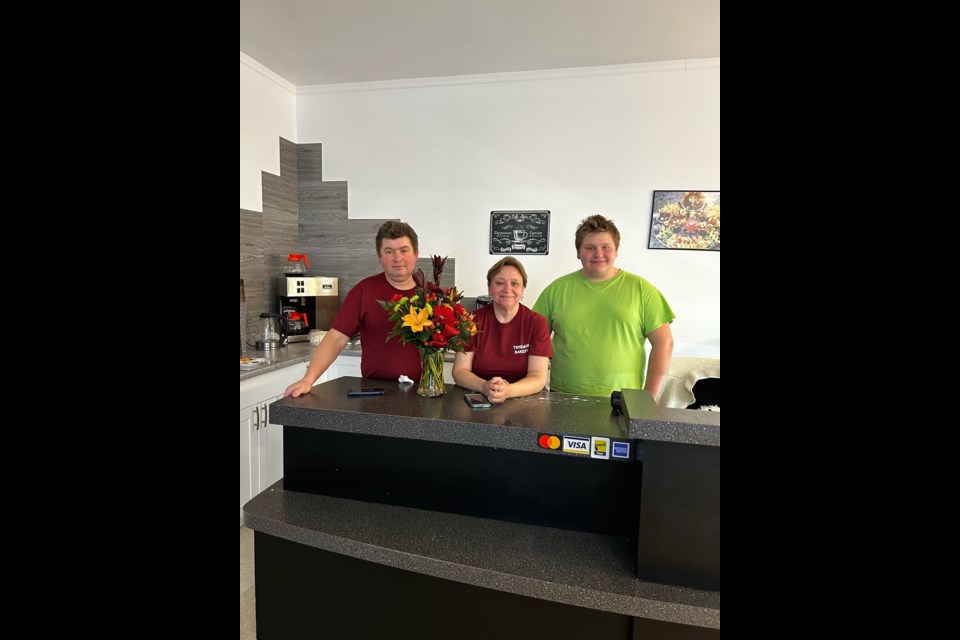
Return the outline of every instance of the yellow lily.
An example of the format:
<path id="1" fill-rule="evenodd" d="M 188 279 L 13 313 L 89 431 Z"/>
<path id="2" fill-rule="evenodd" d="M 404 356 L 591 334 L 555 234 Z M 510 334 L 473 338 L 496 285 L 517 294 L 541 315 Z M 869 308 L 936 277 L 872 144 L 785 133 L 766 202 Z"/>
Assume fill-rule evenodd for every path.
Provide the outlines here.
<path id="1" fill-rule="evenodd" d="M 401 318 L 404 320 L 403 327 L 410 327 L 413 332 L 421 332 L 426 327 L 430 327 L 435 326 L 433 322 L 429 320 L 429 313 L 427 309 L 423 309 L 418 312 L 416 306 L 410 306 L 410 313 Z"/>

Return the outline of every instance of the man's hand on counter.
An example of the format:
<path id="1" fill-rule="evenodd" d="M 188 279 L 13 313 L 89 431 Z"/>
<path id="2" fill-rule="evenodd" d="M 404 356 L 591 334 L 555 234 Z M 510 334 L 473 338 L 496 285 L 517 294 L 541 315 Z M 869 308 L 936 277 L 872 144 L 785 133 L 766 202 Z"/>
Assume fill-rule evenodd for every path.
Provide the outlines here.
<path id="1" fill-rule="evenodd" d="M 285 391 L 283 397 L 291 397 L 296 398 L 311 391 L 312 385 L 304 379 L 303 379 L 290 385 Z"/>

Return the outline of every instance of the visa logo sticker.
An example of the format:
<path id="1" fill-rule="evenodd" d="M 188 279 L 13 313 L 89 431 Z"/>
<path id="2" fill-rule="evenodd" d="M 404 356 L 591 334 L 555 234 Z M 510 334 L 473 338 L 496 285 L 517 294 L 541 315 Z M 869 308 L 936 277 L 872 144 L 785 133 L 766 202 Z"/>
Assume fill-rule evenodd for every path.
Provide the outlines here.
<path id="1" fill-rule="evenodd" d="M 628 442 L 614 441 L 612 447 L 612 454 L 613 458 L 628 459 L 630 458 L 630 443 Z"/>
<path id="2" fill-rule="evenodd" d="M 567 453 L 574 453 L 578 454 L 589 455 L 590 451 L 590 438 L 565 436 L 563 438 L 563 451 Z"/>
<path id="3" fill-rule="evenodd" d="M 604 459 L 609 459 L 610 455 L 610 438 L 606 437 L 592 437 L 591 440 L 591 453 L 590 451 L 591 458 Z"/>

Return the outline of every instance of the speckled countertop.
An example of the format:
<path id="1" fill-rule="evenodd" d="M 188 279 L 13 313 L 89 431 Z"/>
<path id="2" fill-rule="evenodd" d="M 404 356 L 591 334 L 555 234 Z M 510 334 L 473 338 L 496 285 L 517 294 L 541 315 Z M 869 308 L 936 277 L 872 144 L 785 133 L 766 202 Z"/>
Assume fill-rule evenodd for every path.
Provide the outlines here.
<path id="1" fill-rule="evenodd" d="M 247 370 L 240 370 L 240 381 L 255 377 L 262 374 L 298 363 L 309 361 L 315 347 L 309 342 L 297 342 L 273 351 L 261 351 L 249 348 L 242 357 L 253 358 L 263 358 L 267 361 L 256 368 Z M 351 340 L 341 352 L 340 356 L 350 356 L 360 358 L 362 351 L 359 341 Z M 445 361 L 452 362 L 454 357 L 453 352 L 448 352 L 445 357 Z"/>
<path id="2" fill-rule="evenodd" d="M 658 406 L 648 392 L 634 389 L 623 389 L 624 416 L 629 424 L 629 436 L 636 439 L 713 446 L 720 447 L 720 412 L 663 408 Z"/>
<path id="3" fill-rule="evenodd" d="M 708 628 L 720 628 L 720 593 L 644 582 L 635 578 L 632 549 L 627 539 L 398 506 L 379 504 L 283 490 L 282 479 L 244 506 L 246 525 L 254 530 L 313 547 L 388 566 L 463 583 L 565 604 L 615 613 Z"/>
<path id="4" fill-rule="evenodd" d="M 449 384 L 446 395 L 438 398 L 418 397 L 415 385 L 349 377 L 343 377 L 314 387 L 312 391 L 298 398 L 285 398 L 270 405 L 271 420 L 278 424 L 344 432 L 527 451 L 544 452 L 537 444 L 538 433 L 592 435 L 628 439 L 627 421 L 611 412 L 609 399 L 544 392 L 521 398 L 511 399 L 502 404 L 483 409 L 471 409 L 462 398 L 466 390 Z M 385 387 L 386 393 L 380 396 L 347 397 L 348 389 L 369 386 Z"/>
<path id="5" fill-rule="evenodd" d="M 270 405 L 271 419 L 277 424 L 355 433 L 556 454 L 538 447 L 537 438 L 542 433 L 648 440 L 719 446 L 719 413 L 660 409 L 647 392 L 626 390 L 625 395 L 626 413 L 620 416 L 613 413 L 609 398 L 560 393 L 542 392 L 483 409 L 471 409 L 463 400 L 464 389 L 448 384 L 447 394 L 439 398 L 424 398 L 417 395 L 415 385 L 347 377 L 316 385 L 311 392 L 298 398 L 285 398 Z M 347 397 L 347 390 L 365 386 L 385 387 L 386 393 L 381 396 Z"/>
<path id="6" fill-rule="evenodd" d="M 240 369 L 240 381 L 255 377 L 262 374 L 299 363 L 309 361 L 315 347 L 309 341 L 292 343 L 285 347 L 271 351 L 262 351 L 248 348 L 243 357 L 252 358 L 264 358 L 266 362 L 255 368 L 247 370 Z M 359 358 L 361 354 L 361 347 L 351 342 L 340 354 Z"/>

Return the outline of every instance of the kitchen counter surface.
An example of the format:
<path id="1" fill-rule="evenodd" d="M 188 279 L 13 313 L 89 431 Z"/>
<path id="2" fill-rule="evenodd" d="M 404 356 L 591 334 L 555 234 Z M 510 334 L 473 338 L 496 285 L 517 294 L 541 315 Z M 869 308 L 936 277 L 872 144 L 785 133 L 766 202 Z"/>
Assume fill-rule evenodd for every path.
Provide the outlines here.
<path id="1" fill-rule="evenodd" d="M 445 397 L 425 398 L 416 395 L 416 385 L 392 383 L 363 378 L 345 377 L 316 386 L 310 393 L 297 398 L 285 398 L 271 405 L 271 419 L 278 424 L 325 430 L 545 453 L 538 443 L 539 433 L 591 436 L 695 444 L 720 447 L 719 413 L 684 410 L 666 410 L 658 407 L 647 391 L 625 391 L 628 412 L 621 416 L 612 412 L 609 398 L 543 391 L 534 395 L 511 399 L 502 404 L 483 409 L 471 409 L 463 400 L 464 389 L 448 384 Z M 347 397 L 347 389 L 378 385 L 387 389 L 383 396 Z"/>
<path id="2" fill-rule="evenodd" d="M 295 364 L 309 361 L 315 347 L 308 341 L 292 343 L 285 347 L 272 351 L 262 351 L 254 349 L 249 349 L 245 352 L 243 357 L 256 358 L 265 358 L 267 362 L 255 368 L 247 370 L 241 369 L 239 379 L 241 381 Z M 342 350 L 341 355 L 360 357 L 361 353 L 361 346 L 355 345 L 352 342 Z"/>
<path id="3" fill-rule="evenodd" d="M 309 341 L 293 343 L 274 351 L 269 352 L 249 349 L 245 352 L 243 357 L 254 358 L 266 358 L 265 363 L 253 369 L 245 370 L 240 370 L 239 380 L 243 381 L 265 373 L 310 360 L 314 347 Z M 341 356 L 361 357 L 362 348 L 358 341 L 351 340 L 341 352 Z M 446 352 L 445 362 L 453 362 L 454 356 L 453 352 Z"/>

